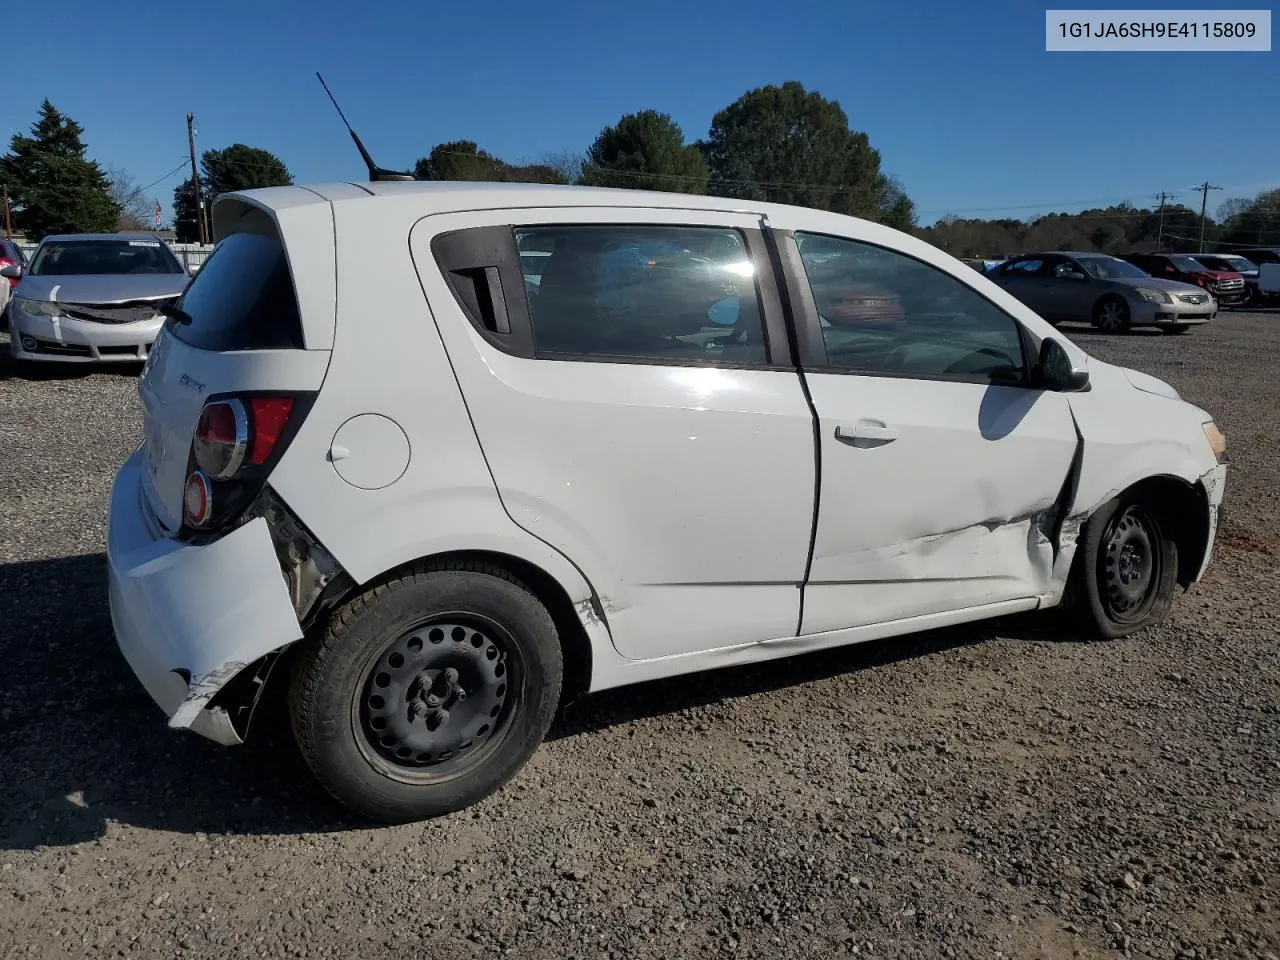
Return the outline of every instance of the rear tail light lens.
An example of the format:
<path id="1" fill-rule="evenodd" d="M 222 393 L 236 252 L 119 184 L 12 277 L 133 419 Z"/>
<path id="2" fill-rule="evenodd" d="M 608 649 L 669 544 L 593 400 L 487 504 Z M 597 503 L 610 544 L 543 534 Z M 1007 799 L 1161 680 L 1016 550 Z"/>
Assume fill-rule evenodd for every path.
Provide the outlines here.
<path id="1" fill-rule="evenodd" d="M 207 403 L 200 413 L 193 440 L 193 450 L 198 467 L 212 479 L 221 480 L 234 476 L 243 463 L 250 444 L 249 418 L 243 403 L 235 399 Z"/>
<path id="2" fill-rule="evenodd" d="M 294 404 L 293 397 L 252 397 L 249 402 L 251 412 L 252 440 L 250 447 L 249 464 L 260 465 L 267 461 L 279 441 L 280 437 L 288 423 Z"/>
<path id="3" fill-rule="evenodd" d="M 183 499 L 184 521 L 193 528 L 217 528 L 239 513 L 256 492 L 280 452 L 291 422 L 299 411 L 299 404 L 294 396 L 256 395 L 213 399 L 207 402 L 201 411 L 194 432 Z"/>
<path id="4" fill-rule="evenodd" d="M 212 514 L 212 488 L 209 478 L 199 470 L 195 470 L 188 476 L 184 490 L 183 504 L 185 517 L 189 524 L 196 527 L 202 527 L 207 524 Z"/>

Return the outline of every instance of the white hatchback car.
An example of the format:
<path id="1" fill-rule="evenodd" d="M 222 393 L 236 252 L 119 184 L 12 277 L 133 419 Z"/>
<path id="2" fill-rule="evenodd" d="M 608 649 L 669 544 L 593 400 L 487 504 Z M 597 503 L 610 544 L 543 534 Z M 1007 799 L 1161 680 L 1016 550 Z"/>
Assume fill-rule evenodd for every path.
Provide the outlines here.
<path id="1" fill-rule="evenodd" d="M 382 821 L 414 820 L 464 807 L 502 786 L 537 749 L 562 699 L 621 685 L 1058 605 L 1067 596 L 1093 634 L 1115 638 L 1157 621 L 1209 563 L 1225 476 L 1225 442 L 1209 416 L 1158 379 L 1092 359 L 988 278 L 916 238 L 875 224 L 813 210 L 706 197 L 537 185 L 375 182 L 275 188 L 221 196 L 214 209 L 218 247 L 176 306 L 141 379 L 146 441 L 122 466 L 112 492 L 108 540 L 110 601 L 119 647 L 170 722 L 227 744 L 240 743 L 268 672 L 287 650 L 291 719 L 303 754 L 322 783 L 345 804 Z"/>

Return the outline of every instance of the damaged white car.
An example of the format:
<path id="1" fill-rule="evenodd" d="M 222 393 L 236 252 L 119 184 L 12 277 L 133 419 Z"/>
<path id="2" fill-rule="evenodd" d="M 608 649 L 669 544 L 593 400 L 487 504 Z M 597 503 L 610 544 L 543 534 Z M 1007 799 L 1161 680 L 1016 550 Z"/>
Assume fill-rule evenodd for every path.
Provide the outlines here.
<path id="1" fill-rule="evenodd" d="M 264 189 L 220 197 L 213 209 L 218 246 L 168 319 L 141 381 L 146 439 L 115 480 L 109 524 L 110 603 L 120 649 L 170 721 L 226 744 L 241 742 L 268 672 L 280 665 L 298 744 L 318 778 L 342 802 L 380 821 L 414 820 L 467 806 L 502 786 L 535 751 L 562 700 L 605 688 L 1070 603 L 1093 634 L 1115 638 L 1157 622 L 1209 563 L 1225 475 L 1225 441 L 1210 417 L 1156 378 L 1094 360 L 988 278 L 922 241 L 879 225 L 813 210 L 708 197 L 516 184 L 372 182 Z"/>

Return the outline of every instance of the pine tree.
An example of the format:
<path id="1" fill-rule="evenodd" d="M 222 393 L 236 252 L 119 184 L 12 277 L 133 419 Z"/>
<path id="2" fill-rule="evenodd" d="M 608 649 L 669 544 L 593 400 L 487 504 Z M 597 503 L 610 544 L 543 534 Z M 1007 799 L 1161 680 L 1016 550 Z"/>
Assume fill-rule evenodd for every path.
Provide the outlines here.
<path id="1" fill-rule="evenodd" d="M 9 188 L 15 226 L 33 241 L 51 233 L 106 232 L 115 230 L 120 209 L 111 197 L 109 181 L 98 163 L 86 159 L 82 126 L 60 112 L 46 99 L 41 105 L 39 118 L 32 126 L 30 136 L 16 134 L 12 137 L 9 154 L 0 159 L 0 178 Z"/>

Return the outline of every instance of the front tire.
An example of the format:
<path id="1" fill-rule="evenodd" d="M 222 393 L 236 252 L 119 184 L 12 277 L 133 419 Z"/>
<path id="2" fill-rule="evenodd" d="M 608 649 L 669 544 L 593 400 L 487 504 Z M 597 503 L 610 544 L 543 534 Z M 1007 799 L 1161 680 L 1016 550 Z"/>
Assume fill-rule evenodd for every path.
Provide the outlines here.
<path id="1" fill-rule="evenodd" d="M 523 584 L 502 569 L 475 562 L 431 564 L 356 597 L 334 613 L 323 635 L 300 652 L 289 693 L 291 721 L 300 750 L 317 779 L 337 800 L 369 819 L 393 823 L 421 820 L 465 808 L 497 790 L 517 773 L 544 739 L 558 705 L 563 670 L 560 644 L 549 612 Z"/>
<path id="2" fill-rule="evenodd" d="M 1103 331 L 1109 333 L 1121 333 L 1128 332 L 1131 320 L 1129 306 L 1123 299 L 1117 296 L 1108 296 L 1100 300 L 1094 308 L 1094 325 Z"/>
<path id="3" fill-rule="evenodd" d="M 1150 627 L 1164 619 L 1171 608 L 1178 567 L 1177 545 L 1165 532 L 1158 513 L 1140 498 L 1122 496 L 1099 509 L 1086 523 L 1080 536 L 1069 592 L 1069 602 L 1085 626 L 1103 639 L 1116 639 Z"/>

